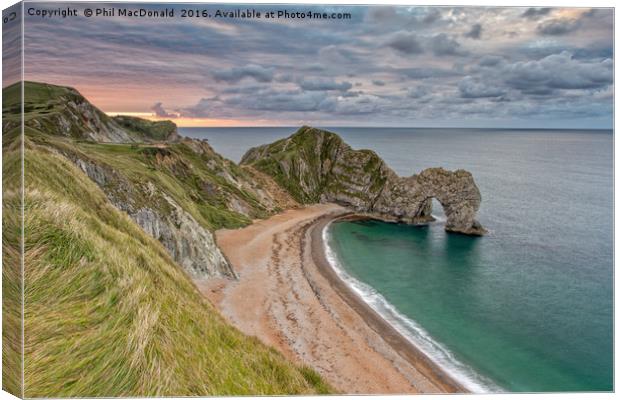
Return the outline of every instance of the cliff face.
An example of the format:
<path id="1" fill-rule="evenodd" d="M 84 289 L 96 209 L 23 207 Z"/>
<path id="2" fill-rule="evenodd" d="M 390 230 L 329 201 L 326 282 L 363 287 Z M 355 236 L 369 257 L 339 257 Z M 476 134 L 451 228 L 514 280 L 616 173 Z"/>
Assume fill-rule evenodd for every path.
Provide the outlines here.
<path id="1" fill-rule="evenodd" d="M 172 198 L 163 191 L 159 190 L 151 181 L 141 184 L 133 184 L 109 166 L 82 159 L 69 154 L 68 157 L 103 190 L 111 203 L 120 210 L 126 212 L 147 234 L 156 239 L 167 249 L 174 260 L 180 265 L 193 277 L 198 278 L 213 277 L 217 276 L 236 277 L 235 273 L 216 245 L 213 234 L 202 226 Z"/>
<path id="2" fill-rule="evenodd" d="M 48 134 L 89 141 L 104 143 L 116 143 L 171 142 L 180 139 L 175 124 L 170 121 L 150 121 L 127 116 L 110 117 L 95 107 L 73 88 L 26 81 L 24 85 L 24 118 L 25 126 Z M 15 102 L 4 110 L 7 117 L 3 119 L 3 125 L 6 131 L 19 124 L 19 120 L 10 117 L 20 115 L 21 107 L 20 102 Z M 11 92 L 20 89 L 19 85 L 14 85 L 4 90 L 5 95 L 11 96 Z"/>
<path id="3" fill-rule="evenodd" d="M 382 219 L 415 224 L 431 221 L 432 198 L 436 198 L 442 205 L 447 216 L 446 231 L 482 236 L 486 231 L 475 219 L 481 200 L 480 193 L 470 173 L 464 170 L 448 171 L 441 168 L 430 168 L 410 177 L 398 177 L 377 154 L 369 150 L 354 150 L 334 133 L 308 127 L 303 127 L 291 137 L 251 149 L 245 154 L 241 162 L 267 174 L 289 191 L 296 200 L 303 203 L 320 202 L 335 202 Z"/>
<path id="4" fill-rule="evenodd" d="M 190 199 L 190 188 L 187 183 L 177 182 L 166 168 L 155 169 L 157 156 L 147 156 L 143 152 L 155 152 L 156 147 L 85 143 L 28 128 L 22 143 L 21 126 L 3 133 L 3 344 L 3 385 L 28 398 L 67 398 L 268 395 L 318 394 L 334 391 L 313 369 L 289 362 L 284 356 L 229 325 L 199 291 L 173 257 L 166 238 L 179 242 L 176 248 L 186 252 L 183 243 L 190 243 L 197 248 L 204 244 L 208 224 L 230 224 L 236 221 L 230 214 L 224 219 L 223 209 L 213 206 L 209 221 L 196 212 L 201 203 Z M 188 163 L 194 153 L 175 144 L 170 151 Z M 176 170 L 178 163 L 173 154 L 159 157 L 162 163 Z M 197 159 L 194 167 L 206 183 L 210 182 Z M 207 268 L 218 267 L 215 259 L 199 264 Z M 206 248 L 214 249 L 213 243 L 206 242 Z M 23 204 L 26 218 L 20 218 Z"/>
<path id="5" fill-rule="evenodd" d="M 279 186 L 269 177 L 251 169 L 240 167 L 216 153 L 206 141 L 179 137 L 175 124 L 168 121 L 155 122 L 124 116 L 110 118 L 86 100 L 74 89 L 26 81 L 25 87 L 26 129 L 25 141 L 27 148 L 46 149 L 66 158 L 97 184 L 116 208 L 124 212 L 148 234 L 159 241 L 174 260 L 195 278 L 207 278 L 221 276 L 235 278 L 235 273 L 216 245 L 212 231 L 221 228 L 233 228 L 246 225 L 256 218 L 263 218 L 283 209 L 297 204 L 286 192 L 272 192 L 264 188 Z M 18 119 L 12 120 L 7 110 L 14 109 L 19 116 L 19 103 L 13 104 L 9 101 L 5 107 L 4 127 L 18 126 Z"/>

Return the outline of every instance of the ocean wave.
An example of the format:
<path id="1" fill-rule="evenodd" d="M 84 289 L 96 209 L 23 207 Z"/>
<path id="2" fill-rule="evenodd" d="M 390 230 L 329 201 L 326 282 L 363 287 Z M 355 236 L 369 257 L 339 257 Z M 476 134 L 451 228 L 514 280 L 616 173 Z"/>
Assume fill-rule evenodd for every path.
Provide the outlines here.
<path id="1" fill-rule="evenodd" d="M 322 232 L 322 236 L 326 257 L 329 263 L 338 276 L 376 312 L 380 315 L 401 334 L 428 357 L 432 360 L 444 371 L 468 390 L 474 393 L 503 392 L 504 390 L 488 378 L 480 374 L 469 366 L 462 363 L 447 349 L 441 344 L 432 338 L 430 334 L 416 322 L 401 313 L 374 288 L 358 280 L 347 273 L 336 255 L 329 245 L 330 234 L 329 230 L 330 224 L 326 224 Z"/>
<path id="2" fill-rule="evenodd" d="M 431 214 L 431 216 L 436 220 L 432 223 L 440 223 L 442 224 L 446 222 L 447 220 L 448 219 L 444 216 L 446 215 L 441 215 Z"/>

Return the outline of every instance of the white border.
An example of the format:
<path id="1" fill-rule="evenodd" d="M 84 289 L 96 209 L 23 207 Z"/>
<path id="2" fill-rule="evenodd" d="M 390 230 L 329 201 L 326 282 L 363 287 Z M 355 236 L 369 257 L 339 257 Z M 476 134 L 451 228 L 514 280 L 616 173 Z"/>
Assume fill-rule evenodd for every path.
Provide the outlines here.
<path id="1" fill-rule="evenodd" d="M 216 1 L 211 0 L 198 2 L 194 1 L 168 0 L 167 3 L 216 3 L 223 4 L 227 3 L 260 4 L 327 4 L 350 5 L 370 4 L 383 5 L 427 5 L 448 6 L 531 7 L 553 6 L 558 7 L 615 7 L 615 2 L 608 0 L 591 0 L 587 1 L 561 0 L 545 0 L 520 2 L 511 0 L 506 1 L 476 0 L 471 1 L 455 0 L 442 1 L 434 0 L 415 1 L 389 0 L 385 2 L 360 0 L 356 1 L 348 0 L 291 0 L 287 1 L 259 0 L 228 1 L 224 0 Z M 492 399 L 502 397 L 508 397 L 512 399 L 528 398 L 561 400 L 582 400 L 615 398 L 614 394 L 592 393 L 583 393 L 531 394 L 521 394 L 516 393 L 497 395 L 463 395 L 470 399 Z M 618 102 L 614 92 L 614 272 L 617 265 L 615 255 L 619 242 L 617 231 L 619 216 L 615 213 L 616 205 L 616 189 L 620 180 L 615 172 L 615 156 L 618 152 L 618 144 L 615 138 L 617 123 L 615 116 L 615 112 Z M 431 398 L 436 399 L 449 399 L 456 395 L 402 395 L 386 396 L 380 395 L 372 397 L 377 399 L 404 400 Z M 614 330 L 614 385 L 618 385 L 618 369 L 615 362 L 618 358 L 618 349 L 616 345 L 617 331 Z M 4 9 L 16 3 L 16 1 L 6 0 L 0 0 L 1 9 Z M 6 392 L 0 391 L 0 400 L 16 398 Z M 138 0 L 124 2 L 130 3 L 150 3 L 158 1 Z M 614 317 L 618 310 L 617 299 L 614 295 Z M 614 28 L 614 56 L 615 54 L 615 44 L 618 38 L 618 33 Z M 614 273 L 614 288 L 618 287 L 618 276 Z M 346 398 L 360 399 L 368 396 L 358 396 L 350 395 Z M 329 399 L 344 399 L 346 396 L 330 396 Z M 303 398 L 314 399 L 319 399 L 321 396 L 306 396 Z M 255 397 L 249 396 L 244 399 L 263 399 L 266 397 Z M 614 64 L 614 83 L 618 65 Z M 95 0 L 85 0 L 84 2 L 103 2 Z M 617 20 L 617 16 L 614 11 L 614 25 Z M 23 73 L 23 51 L 22 53 L 22 75 Z M 289 396 L 282 396 L 281 398 L 296 398 Z"/>

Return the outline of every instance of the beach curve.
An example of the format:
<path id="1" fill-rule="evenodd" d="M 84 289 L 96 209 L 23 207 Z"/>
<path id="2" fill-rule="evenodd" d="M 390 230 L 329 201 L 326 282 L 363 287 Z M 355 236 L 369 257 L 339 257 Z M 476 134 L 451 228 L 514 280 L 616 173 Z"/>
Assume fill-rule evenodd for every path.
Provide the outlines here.
<path id="1" fill-rule="evenodd" d="M 349 210 L 334 204 L 321 204 L 289 210 L 265 220 L 258 220 L 248 227 L 234 230 L 221 230 L 216 232 L 217 242 L 239 276 L 239 280 L 215 279 L 195 282 L 228 321 L 246 334 L 257 337 L 263 342 L 280 350 L 291 360 L 313 367 L 339 391 L 352 394 L 435 393 L 468 392 L 465 388 L 444 371 L 376 312 L 340 278 L 327 259 L 322 235 L 326 226 L 333 220 L 354 215 Z"/>

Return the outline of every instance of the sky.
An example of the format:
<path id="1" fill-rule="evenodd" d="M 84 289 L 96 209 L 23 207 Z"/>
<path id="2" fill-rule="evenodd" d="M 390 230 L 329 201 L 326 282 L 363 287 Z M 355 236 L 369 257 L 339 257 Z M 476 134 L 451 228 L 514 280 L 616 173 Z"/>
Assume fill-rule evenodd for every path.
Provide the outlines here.
<path id="1" fill-rule="evenodd" d="M 544 8 L 309 6 L 232 6 L 205 5 L 209 12 L 251 8 L 264 12 L 275 10 L 351 13 L 350 20 L 282 19 L 179 18 L 181 4 L 174 4 L 175 18 L 83 17 L 84 6 L 77 5 L 79 16 L 67 19 L 25 15 L 25 79 L 75 87 L 94 104 L 109 114 L 129 114 L 155 119 L 171 119 L 181 126 L 384 126 L 556 128 L 611 128 L 613 115 L 613 14 L 612 9 Z M 29 3 L 25 6 L 51 10 L 68 6 L 61 3 Z M 107 7 L 161 9 L 165 6 L 116 4 Z"/>

